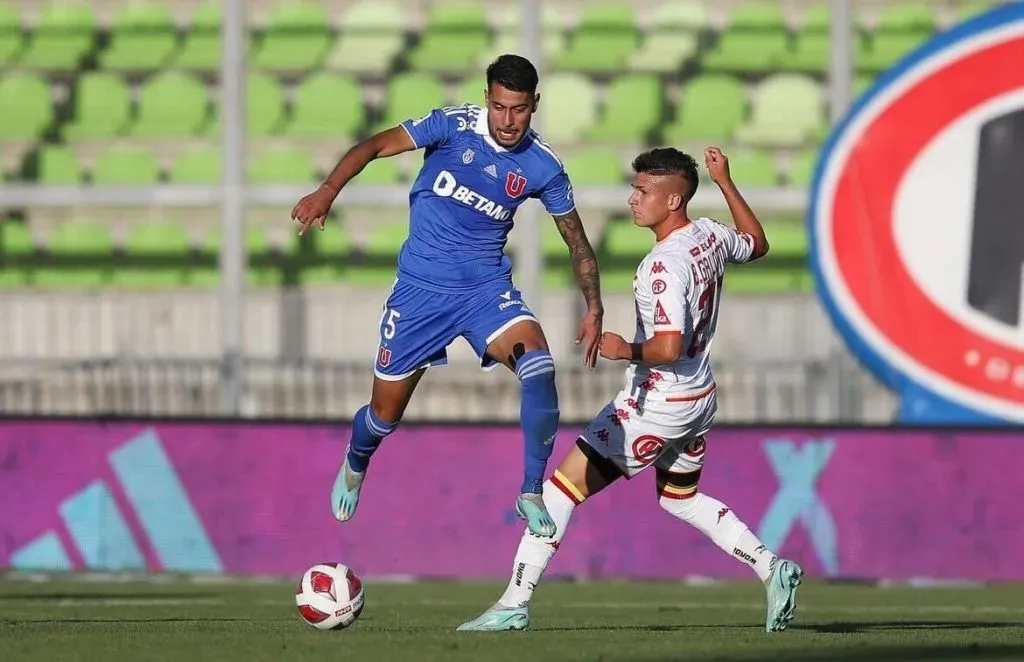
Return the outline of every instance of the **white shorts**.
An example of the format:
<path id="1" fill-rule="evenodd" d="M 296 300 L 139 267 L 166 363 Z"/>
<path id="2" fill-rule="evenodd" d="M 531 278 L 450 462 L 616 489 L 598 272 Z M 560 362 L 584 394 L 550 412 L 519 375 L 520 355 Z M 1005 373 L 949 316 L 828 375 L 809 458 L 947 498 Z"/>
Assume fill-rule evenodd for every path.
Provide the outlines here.
<path id="1" fill-rule="evenodd" d="M 704 436 L 712 427 L 717 409 L 716 393 L 713 386 L 707 391 L 689 398 L 637 400 L 629 391 L 621 391 L 592 421 L 579 436 L 600 455 L 614 464 L 628 479 L 652 465 L 661 470 L 679 474 L 692 473 L 700 470 L 703 465 L 705 447 Z"/>

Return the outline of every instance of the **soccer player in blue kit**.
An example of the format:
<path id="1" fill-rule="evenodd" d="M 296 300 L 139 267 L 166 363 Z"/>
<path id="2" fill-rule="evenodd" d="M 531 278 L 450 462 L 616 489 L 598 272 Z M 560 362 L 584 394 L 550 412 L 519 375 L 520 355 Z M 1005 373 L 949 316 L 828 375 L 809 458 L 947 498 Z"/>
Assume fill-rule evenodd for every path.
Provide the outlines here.
<path id="1" fill-rule="evenodd" d="M 588 306 L 575 341 L 583 346 L 584 362 L 592 369 L 596 363 L 603 316 L 597 261 L 575 207 L 570 181 L 554 151 L 529 126 L 539 102 L 537 69 L 525 58 L 506 53 L 488 66 L 484 108 L 468 104 L 437 109 L 422 117 L 378 133 L 350 149 L 321 186 L 298 203 L 291 214 L 305 232 L 315 224 L 321 231 L 330 208 L 343 187 L 372 160 L 424 148 L 424 162 L 410 193 L 410 230 L 399 254 L 397 279 L 386 301 L 379 327 L 380 339 L 370 400 L 353 418 L 351 439 L 331 494 L 332 510 L 339 521 L 349 520 L 355 511 L 371 456 L 399 422 L 426 367 L 446 364 L 446 347 L 461 335 L 470 343 L 485 369 L 502 362 L 521 380 L 521 422 L 525 446 L 524 479 L 515 509 L 533 534 L 551 538 L 557 531 L 542 498 L 544 477 L 559 419 L 554 363 L 541 327 L 513 283 L 511 263 L 503 252 L 517 206 L 530 197 L 539 198 L 553 218 L 569 249 L 576 278 Z"/>

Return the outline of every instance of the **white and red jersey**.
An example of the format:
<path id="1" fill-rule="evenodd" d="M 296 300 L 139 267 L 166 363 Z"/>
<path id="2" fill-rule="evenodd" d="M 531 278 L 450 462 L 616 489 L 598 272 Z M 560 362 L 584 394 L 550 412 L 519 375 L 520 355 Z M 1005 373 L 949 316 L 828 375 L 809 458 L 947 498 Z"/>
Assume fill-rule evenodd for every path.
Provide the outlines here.
<path id="1" fill-rule="evenodd" d="M 631 364 L 627 369 L 627 390 L 632 392 L 645 391 L 656 398 L 681 399 L 706 393 L 715 386 L 709 362 L 709 355 L 716 328 L 724 271 L 727 263 L 741 263 L 750 260 L 754 246 L 753 237 L 711 219 L 702 217 L 672 232 L 656 244 L 640 264 L 635 274 L 633 284 L 636 312 L 636 331 L 634 342 L 641 343 L 661 333 L 684 334 L 684 350 L 676 363 L 653 366 Z"/>

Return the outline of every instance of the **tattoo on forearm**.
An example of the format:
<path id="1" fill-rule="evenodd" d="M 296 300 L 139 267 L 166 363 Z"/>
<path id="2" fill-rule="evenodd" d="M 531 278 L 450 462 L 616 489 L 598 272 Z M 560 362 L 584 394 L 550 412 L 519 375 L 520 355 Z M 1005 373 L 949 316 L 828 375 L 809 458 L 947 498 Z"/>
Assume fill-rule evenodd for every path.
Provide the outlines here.
<path id="1" fill-rule="evenodd" d="M 600 290 L 600 280 L 597 259 L 586 235 L 581 219 L 575 209 L 565 214 L 554 217 L 555 223 L 569 250 L 574 271 L 581 291 L 589 307 L 598 310 L 602 309 Z"/>

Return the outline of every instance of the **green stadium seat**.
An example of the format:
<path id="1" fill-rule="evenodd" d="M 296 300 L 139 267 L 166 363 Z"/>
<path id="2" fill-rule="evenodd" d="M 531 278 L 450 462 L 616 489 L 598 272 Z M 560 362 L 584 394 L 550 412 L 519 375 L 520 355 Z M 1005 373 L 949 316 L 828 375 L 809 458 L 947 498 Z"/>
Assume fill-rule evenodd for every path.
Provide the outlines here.
<path id="1" fill-rule="evenodd" d="M 250 138 L 265 138 L 275 135 L 282 129 L 284 121 L 284 89 L 278 80 L 266 74 L 254 73 L 249 75 L 247 83 L 246 126 L 247 133 Z M 220 115 L 218 110 L 209 124 L 206 133 L 210 135 L 217 135 L 220 131 Z"/>
<path id="2" fill-rule="evenodd" d="M 354 78 L 319 72 L 309 76 L 296 88 L 293 99 L 293 117 L 286 130 L 286 136 L 301 139 L 329 139 L 339 141 L 353 138 L 364 125 L 365 113 L 360 87 Z"/>
<path id="3" fill-rule="evenodd" d="M 876 33 L 870 42 L 865 38 L 858 42 L 858 51 L 855 56 L 855 63 L 858 72 L 867 72 L 872 73 L 884 71 L 897 63 L 901 59 L 919 46 L 930 37 L 930 33 Z"/>
<path id="4" fill-rule="evenodd" d="M 131 92 L 118 75 L 105 72 L 86 72 L 78 78 L 76 92 L 74 98 L 74 121 L 64 126 L 64 135 L 66 140 L 74 142 L 81 141 L 110 139 L 122 133 L 129 121 L 131 102 Z"/>
<path id="5" fill-rule="evenodd" d="M 342 33 L 327 59 L 327 67 L 332 70 L 382 75 L 389 70 L 395 58 L 403 48 L 405 24 L 404 12 L 398 7 L 388 2 L 370 1 L 350 5 L 341 16 Z"/>
<path id="6" fill-rule="evenodd" d="M 415 69 L 439 71 L 462 70 L 473 67 L 476 59 L 489 43 L 484 7 L 477 3 L 462 2 L 432 4 L 428 13 L 427 24 L 420 41 L 409 55 L 409 62 Z"/>
<path id="7" fill-rule="evenodd" d="M 303 266 L 300 275 L 302 285 L 328 284 L 341 282 L 345 278 L 346 267 L 350 260 L 352 245 L 347 229 L 344 224 L 328 217 L 324 232 L 315 232 L 314 247 L 317 261 L 314 265 Z"/>
<path id="8" fill-rule="evenodd" d="M 19 288 L 24 286 L 28 279 L 28 271 L 31 259 L 36 250 L 35 243 L 30 230 L 26 224 L 10 219 L 1 219 L 0 224 L 0 288 Z"/>
<path id="9" fill-rule="evenodd" d="M 823 74 L 828 70 L 831 47 L 831 40 L 828 32 L 806 31 L 797 37 L 794 48 L 780 54 L 778 61 L 778 68 L 782 71 Z"/>
<path id="10" fill-rule="evenodd" d="M 775 187 L 779 185 L 779 178 L 771 154 L 765 151 L 745 148 L 731 150 L 729 154 L 730 172 L 741 187 Z M 707 177 L 706 170 L 700 169 L 701 177 Z"/>
<path id="11" fill-rule="evenodd" d="M 393 158 L 380 158 L 372 161 L 357 175 L 353 183 L 357 185 L 389 185 L 398 184 L 401 180 L 397 159 Z"/>
<path id="12" fill-rule="evenodd" d="M 566 172 L 575 186 L 600 185 L 614 186 L 623 184 L 624 177 L 621 160 L 615 150 L 599 147 L 587 147 L 570 152 L 564 159 L 564 167 Z"/>
<path id="13" fill-rule="evenodd" d="M 9 67 L 18 60 L 24 46 L 24 40 L 21 31 L 19 14 L 16 9 L 3 3 L 0 7 L 0 70 Z"/>
<path id="14" fill-rule="evenodd" d="M 276 285 L 279 280 L 277 269 L 257 266 L 255 263 L 266 258 L 270 253 L 270 246 L 265 228 L 258 225 L 246 224 L 243 233 L 243 242 L 247 257 L 245 280 L 247 286 L 254 287 Z M 221 251 L 223 234 L 221 226 L 214 226 L 207 229 L 201 249 L 209 260 L 207 264 L 190 270 L 187 276 L 188 282 L 192 287 L 213 288 L 220 284 L 220 275 L 218 259 Z"/>
<path id="15" fill-rule="evenodd" d="M 2 116 L 0 123 L 0 142 L 20 140 L 36 140 L 53 121 L 53 107 L 51 101 L 49 87 L 42 79 L 30 74 L 18 72 L 9 72 L 0 79 L 0 105 Z"/>
<path id="16" fill-rule="evenodd" d="M 110 46 L 101 54 L 100 61 L 103 68 L 120 71 L 145 71 L 157 69 L 165 65 L 175 53 L 178 47 L 172 16 L 168 6 L 159 2 L 136 1 L 121 5 L 114 16 Z"/>
<path id="17" fill-rule="evenodd" d="M 47 145 L 40 148 L 38 158 L 38 179 L 41 184 L 56 186 L 76 186 L 81 184 L 82 176 L 81 166 L 73 152 L 65 146 Z"/>
<path id="18" fill-rule="evenodd" d="M 410 72 L 394 76 L 388 81 L 382 121 L 377 130 L 394 127 L 406 119 L 421 117 L 435 108 L 444 106 L 445 93 L 443 85 L 437 78 L 430 74 L 422 72 Z"/>
<path id="19" fill-rule="evenodd" d="M 298 0 L 274 5 L 269 15 L 265 34 L 255 54 L 254 64 L 257 69 L 278 72 L 308 71 L 322 64 L 331 45 L 331 36 L 328 31 L 326 9 L 320 4 Z"/>
<path id="20" fill-rule="evenodd" d="M 220 183 L 222 176 L 222 153 L 219 147 L 206 144 L 196 144 L 185 147 L 178 155 L 169 172 L 169 179 L 175 184 L 198 185 L 215 184 Z"/>
<path id="21" fill-rule="evenodd" d="M 346 280 L 352 284 L 363 285 L 383 286 L 394 282 L 398 254 L 408 234 L 408 219 L 402 218 L 398 220 L 385 220 L 375 223 L 368 236 L 362 250 L 365 259 L 360 263 L 353 263 L 346 273 Z"/>
<path id="22" fill-rule="evenodd" d="M 188 234 L 183 226 L 170 221 L 153 221 L 132 226 L 123 248 L 128 263 L 115 270 L 112 281 L 115 285 L 127 288 L 145 289 L 184 286 L 189 268 L 188 259 L 191 248 Z"/>
<path id="23" fill-rule="evenodd" d="M 734 30 L 767 31 L 782 32 L 786 31 L 786 20 L 782 8 L 779 3 L 762 1 L 745 2 L 734 8 L 730 13 L 728 19 L 728 30 Z"/>
<path id="24" fill-rule="evenodd" d="M 828 33 L 831 28 L 831 8 L 825 3 L 814 3 L 808 7 L 802 14 L 801 29 L 801 34 L 822 33 Z"/>
<path id="25" fill-rule="evenodd" d="M 925 34 L 930 33 L 935 29 L 935 9 L 926 2 L 912 2 L 904 1 L 887 3 L 882 6 L 876 30 L 880 32 Z"/>
<path id="26" fill-rule="evenodd" d="M 31 273 L 33 285 L 43 288 L 58 288 L 89 289 L 99 287 L 109 283 L 112 271 L 110 260 L 113 254 L 113 242 L 108 226 L 90 221 L 69 221 L 56 226 L 47 246 L 47 254 L 56 262 L 36 269 Z"/>
<path id="27" fill-rule="evenodd" d="M 664 139 L 673 144 L 717 142 L 726 142 L 731 139 L 735 130 L 745 118 L 746 97 L 743 85 L 739 80 L 730 76 L 714 74 L 694 77 L 684 87 L 678 104 L 674 123 L 664 129 Z"/>
<path id="28" fill-rule="evenodd" d="M 758 146 L 783 147 L 798 147 L 820 135 L 826 123 L 821 90 L 814 80 L 798 74 L 777 74 L 764 80 L 757 91 L 749 123 L 739 127 L 736 132 L 736 138 L 743 143 Z"/>
<path id="29" fill-rule="evenodd" d="M 108 186 L 155 185 L 159 179 L 159 168 L 153 152 L 145 145 L 130 143 L 125 144 L 113 144 L 99 154 L 92 171 L 92 180 L 95 185 Z"/>
<path id="30" fill-rule="evenodd" d="M 638 265 L 655 244 L 654 234 L 648 229 L 636 227 L 631 218 L 618 218 L 609 222 L 604 231 L 599 251 L 599 260 L 601 264 L 602 289 L 609 292 L 629 292 L 632 288 L 632 281 Z"/>
<path id="31" fill-rule="evenodd" d="M 92 48 L 94 42 L 95 16 L 90 3 L 58 0 L 45 6 L 40 14 L 28 48 L 21 59 L 21 65 L 29 69 L 60 71 L 76 70 Z"/>
<path id="32" fill-rule="evenodd" d="M 814 174 L 814 170 L 817 164 L 818 154 L 817 150 L 811 149 L 799 152 L 795 157 L 789 169 L 787 178 L 790 186 L 799 187 L 806 187 L 811 184 Z"/>
<path id="33" fill-rule="evenodd" d="M 635 27 L 635 16 L 631 6 L 612 3 L 598 3 L 585 5 L 580 18 L 580 26 L 571 38 L 568 48 L 555 60 L 556 68 L 589 71 L 612 71 L 624 68 L 628 59 L 637 48 L 639 41 L 639 36 Z"/>
<path id="34" fill-rule="evenodd" d="M 521 31 L 517 29 L 504 29 L 498 32 L 495 38 L 488 47 L 481 51 L 477 58 L 477 66 L 483 70 L 495 59 L 500 55 L 506 53 L 522 52 L 522 40 Z M 556 61 L 566 49 L 568 42 L 566 34 L 560 31 L 547 30 L 541 34 L 541 47 L 546 62 Z"/>
<path id="35" fill-rule="evenodd" d="M 175 67 L 188 71 L 208 73 L 220 69 L 222 57 L 221 27 L 222 17 L 222 4 L 214 0 L 198 7 L 192 15 L 190 27 L 182 47 L 174 61 Z"/>
<path id="36" fill-rule="evenodd" d="M 699 31 L 709 28 L 709 17 L 706 4 L 700 0 L 666 0 L 652 10 L 650 24 L 653 30 L 662 31 Z"/>
<path id="37" fill-rule="evenodd" d="M 485 106 L 485 99 L 484 95 L 487 87 L 486 78 L 484 75 L 470 75 L 462 79 L 454 94 L 450 99 L 453 105 L 461 105 L 467 103 L 479 106 Z"/>
<path id="38" fill-rule="evenodd" d="M 662 117 L 663 101 L 663 92 L 660 80 L 656 76 L 636 74 L 621 76 L 613 80 L 606 90 L 604 110 L 599 120 L 588 132 L 590 141 L 645 142 Z"/>
<path id="39" fill-rule="evenodd" d="M 139 93 L 139 118 L 129 131 L 135 138 L 154 139 L 184 138 L 199 135 L 206 126 L 208 119 L 208 104 L 206 90 L 202 83 L 190 74 L 173 71 L 166 71 L 157 74 L 145 82 Z"/>
<path id="40" fill-rule="evenodd" d="M 591 80 L 583 75 L 567 72 L 556 72 L 545 77 L 540 90 L 541 98 L 538 110 L 541 132 L 545 139 L 555 143 L 579 141 L 596 121 L 597 91 Z"/>
<path id="41" fill-rule="evenodd" d="M 308 184 L 317 181 L 317 174 L 312 160 L 304 150 L 294 145 L 275 145 L 267 148 L 260 152 L 252 162 L 248 170 L 248 181 L 253 184 Z"/>
<path id="42" fill-rule="evenodd" d="M 644 40 L 639 50 L 632 53 L 627 60 L 626 65 L 630 70 L 660 72 L 666 73 L 678 71 L 698 53 L 698 35 L 690 33 L 659 30 L 649 34 Z"/>
<path id="43" fill-rule="evenodd" d="M 702 54 L 701 63 L 704 69 L 713 72 L 757 73 L 766 73 L 776 69 L 788 48 L 787 34 L 783 32 L 737 31 L 731 30 L 723 34 L 716 45 Z"/>

